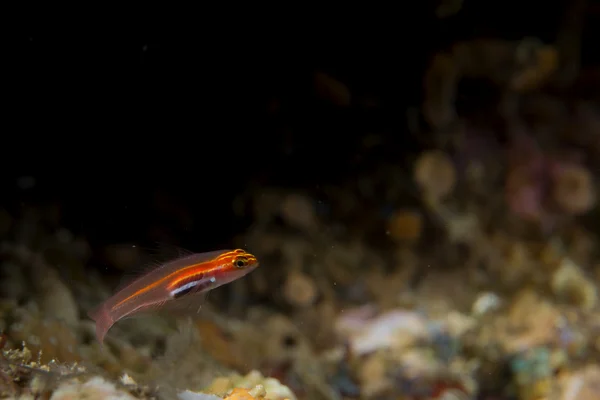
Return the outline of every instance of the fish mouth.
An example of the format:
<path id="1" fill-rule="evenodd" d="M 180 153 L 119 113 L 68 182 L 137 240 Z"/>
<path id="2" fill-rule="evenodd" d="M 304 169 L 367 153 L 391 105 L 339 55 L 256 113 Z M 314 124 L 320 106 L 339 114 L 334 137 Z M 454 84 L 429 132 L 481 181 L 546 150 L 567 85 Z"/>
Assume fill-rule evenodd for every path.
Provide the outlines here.
<path id="1" fill-rule="evenodd" d="M 244 275 L 251 272 L 257 268 L 260 264 L 258 262 L 254 264 L 247 267 L 244 272 L 245 272 Z"/>
<path id="2" fill-rule="evenodd" d="M 244 272 L 247 273 L 248 273 L 256 269 L 259 265 L 258 263 L 251 265 L 246 268 L 245 268 Z"/>

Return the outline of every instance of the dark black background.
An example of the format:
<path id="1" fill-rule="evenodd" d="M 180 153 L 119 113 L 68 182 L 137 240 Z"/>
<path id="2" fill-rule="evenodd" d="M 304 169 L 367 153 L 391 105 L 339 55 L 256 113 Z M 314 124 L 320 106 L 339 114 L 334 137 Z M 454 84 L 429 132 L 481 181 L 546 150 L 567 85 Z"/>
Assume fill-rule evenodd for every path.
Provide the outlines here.
<path id="1" fill-rule="evenodd" d="M 257 190 L 268 185 L 298 187 L 317 192 L 321 184 L 338 182 L 383 160 L 401 163 L 406 155 L 418 151 L 426 139 L 409 135 L 406 123 L 406 109 L 420 106 L 422 74 L 431 54 L 458 40 L 479 37 L 518 39 L 529 35 L 553 42 L 567 3 L 536 1 L 468 1 L 459 15 L 441 21 L 434 16 L 435 1 L 390 4 L 380 8 L 318 6 L 293 9 L 244 9 L 232 4 L 219 11 L 203 9 L 160 10 L 35 10 L 35 16 L 20 25 L 4 51 L 6 104 L 2 140 L 2 203 L 14 210 L 26 202 L 59 201 L 68 227 L 102 243 L 141 239 L 149 224 L 152 193 L 164 190 L 191 209 L 196 223 L 192 232 L 180 232 L 180 242 L 196 251 L 230 246 L 231 237 L 243 231 L 248 221 L 237 219 L 231 211 L 231 200 L 251 183 Z M 314 97 L 311 75 L 319 69 L 347 84 L 355 98 L 371 93 L 380 99 L 377 108 L 366 108 L 356 104 L 341 110 Z M 355 156 L 365 133 L 385 133 L 386 145 L 358 163 Z M 15 178 L 25 175 L 35 176 L 37 184 L 33 190 L 20 190 Z M 268 113 L 268 105 L 275 97 L 280 103 L 277 112 Z M 594 58 L 587 44 L 585 57 Z"/>

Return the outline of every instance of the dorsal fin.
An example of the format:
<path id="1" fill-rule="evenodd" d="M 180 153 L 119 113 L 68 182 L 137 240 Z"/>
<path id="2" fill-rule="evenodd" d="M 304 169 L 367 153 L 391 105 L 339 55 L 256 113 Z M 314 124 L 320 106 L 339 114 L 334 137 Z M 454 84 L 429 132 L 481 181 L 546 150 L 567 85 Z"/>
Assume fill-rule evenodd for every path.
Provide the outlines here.
<path id="1" fill-rule="evenodd" d="M 182 260 L 195 254 L 193 252 L 177 246 L 160 242 L 154 242 L 152 246 L 143 246 L 133 245 L 138 251 L 138 257 L 140 261 L 138 265 L 126 271 L 120 280 L 119 284 L 115 287 L 114 292 L 118 292 L 149 272 L 162 267 L 167 263 L 178 260 Z"/>
<path id="2" fill-rule="evenodd" d="M 162 242 L 154 242 L 152 247 L 146 248 L 142 248 L 157 261 L 163 263 L 176 259 L 184 258 L 195 254 L 195 253 L 184 248 L 175 245 Z"/>
<path id="3" fill-rule="evenodd" d="M 172 245 L 160 243 L 153 247 L 138 247 L 141 253 L 141 258 L 147 260 L 140 263 L 140 267 L 133 268 L 126 272 L 120 281 L 120 284 L 115 288 L 114 293 L 119 291 L 128 286 L 141 277 L 158 268 L 161 268 L 168 264 L 173 267 L 173 263 L 179 263 L 184 267 L 187 259 L 194 256 L 194 262 L 201 262 L 210 259 L 228 250 L 219 250 L 202 253 L 194 253 L 185 249 Z"/>

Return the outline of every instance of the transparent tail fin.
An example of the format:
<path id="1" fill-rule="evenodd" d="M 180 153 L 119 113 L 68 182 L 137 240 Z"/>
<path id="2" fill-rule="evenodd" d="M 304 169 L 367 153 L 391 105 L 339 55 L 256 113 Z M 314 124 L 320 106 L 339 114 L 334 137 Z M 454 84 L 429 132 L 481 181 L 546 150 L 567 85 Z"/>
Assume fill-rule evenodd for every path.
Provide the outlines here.
<path id="1" fill-rule="evenodd" d="M 105 336 L 110 328 L 113 324 L 113 320 L 103 304 L 101 306 L 94 310 L 88 313 L 90 318 L 95 321 L 96 325 L 96 335 L 98 342 L 102 345 Z"/>

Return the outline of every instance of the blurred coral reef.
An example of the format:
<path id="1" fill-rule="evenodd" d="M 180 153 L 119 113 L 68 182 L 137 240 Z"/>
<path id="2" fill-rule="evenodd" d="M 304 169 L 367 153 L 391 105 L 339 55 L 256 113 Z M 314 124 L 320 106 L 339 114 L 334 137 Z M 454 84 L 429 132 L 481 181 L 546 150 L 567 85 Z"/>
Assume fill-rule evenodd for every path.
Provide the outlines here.
<path id="1" fill-rule="evenodd" d="M 600 391 L 600 333 L 598 232 L 595 225 L 600 146 L 600 103 L 576 94 L 587 71 L 569 75 L 574 63 L 565 43 L 544 43 L 534 37 L 520 40 L 480 39 L 459 42 L 433 56 L 424 77 L 423 131 L 434 139 L 410 160 L 410 169 L 384 163 L 341 184 L 327 184 L 314 191 L 274 186 L 245 190 L 232 204 L 237 217 L 253 222 L 234 242 L 256 254 L 262 266 L 243 279 L 213 293 L 198 315 L 187 318 L 159 315 L 119 322 L 111 329 L 103 348 L 94 339 L 94 324 L 85 313 L 108 296 L 115 283 L 103 277 L 94 253 L 120 271 L 132 270 L 142 257 L 139 247 L 111 242 L 96 248 L 63 225 L 60 205 L 24 205 L 17 210 L 0 209 L 1 298 L 0 303 L 0 394 L 6 398 L 33 399 L 270 399 L 371 399 L 594 400 Z M 373 106 L 336 77 L 317 71 L 313 81 L 315 96 L 337 108 Z M 476 114 L 462 114 L 457 107 L 461 80 L 473 78 L 493 84 L 499 93 L 495 106 Z M 448 18 L 460 12 L 462 1 L 442 1 L 434 11 L 439 18 Z M 185 222 L 187 213 L 176 206 L 170 213 Z"/>

